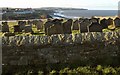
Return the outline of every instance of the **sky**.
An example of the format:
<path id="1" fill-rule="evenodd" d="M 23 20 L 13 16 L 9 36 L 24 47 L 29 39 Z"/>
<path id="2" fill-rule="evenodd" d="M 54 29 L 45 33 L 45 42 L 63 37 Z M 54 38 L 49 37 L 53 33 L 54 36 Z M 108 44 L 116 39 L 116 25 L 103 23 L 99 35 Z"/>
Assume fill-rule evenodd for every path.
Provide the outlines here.
<path id="1" fill-rule="evenodd" d="M 64 7 L 68 8 L 66 7 L 70 8 L 68 7 L 72 8 L 70 7 L 75 8 L 83 8 L 91 10 L 117 10 L 118 8 L 118 4 L 119 0 L 0 0 L 0 7 L 5 7 L 20 8 L 34 8 L 49 7 Z"/>

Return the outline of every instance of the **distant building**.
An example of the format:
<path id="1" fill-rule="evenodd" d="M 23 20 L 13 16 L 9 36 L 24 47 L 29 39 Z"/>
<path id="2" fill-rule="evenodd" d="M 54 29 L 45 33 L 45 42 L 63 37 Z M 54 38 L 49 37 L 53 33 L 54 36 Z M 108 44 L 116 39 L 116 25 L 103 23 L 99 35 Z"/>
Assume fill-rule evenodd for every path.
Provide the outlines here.
<path id="1" fill-rule="evenodd" d="M 16 8 L 14 12 L 16 14 L 29 14 L 30 12 L 30 14 L 36 11 L 30 8 L 24 9 L 20 9 Z"/>

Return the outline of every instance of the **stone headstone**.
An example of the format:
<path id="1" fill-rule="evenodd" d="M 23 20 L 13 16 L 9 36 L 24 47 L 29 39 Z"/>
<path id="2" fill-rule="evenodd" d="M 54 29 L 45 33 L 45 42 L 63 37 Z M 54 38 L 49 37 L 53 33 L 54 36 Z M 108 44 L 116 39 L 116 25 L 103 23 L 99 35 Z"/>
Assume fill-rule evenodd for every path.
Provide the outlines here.
<path id="1" fill-rule="evenodd" d="M 26 25 L 24 29 L 24 30 L 27 34 L 28 32 L 32 32 L 32 26 L 30 25 Z"/>
<path id="2" fill-rule="evenodd" d="M 57 20 L 54 22 L 53 23 L 56 29 L 55 35 L 56 34 L 62 34 L 63 32 L 63 30 L 62 21 L 58 19 L 59 20 Z"/>
<path id="3" fill-rule="evenodd" d="M 47 35 L 51 35 L 56 34 L 57 31 L 55 25 L 51 26 L 47 29 Z"/>
<path id="4" fill-rule="evenodd" d="M 48 28 L 48 35 L 57 34 L 62 34 L 63 32 L 63 30 L 62 23 L 58 22 L 56 23 L 55 23 L 51 26 Z"/>
<path id="5" fill-rule="evenodd" d="M 21 30 L 24 30 L 26 23 L 26 21 L 18 21 L 18 25 L 19 25 Z"/>
<path id="6" fill-rule="evenodd" d="M 92 18 L 91 17 L 90 22 L 94 23 L 99 22 L 97 18 Z"/>
<path id="7" fill-rule="evenodd" d="M 33 20 L 33 25 L 36 25 L 38 21 L 39 20 Z"/>
<path id="8" fill-rule="evenodd" d="M 63 23 L 63 30 L 64 34 L 71 34 L 72 32 L 72 31 L 71 27 L 73 23 L 72 24 L 73 20 L 71 19 L 67 20 L 67 21 Z"/>
<path id="9" fill-rule="evenodd" d="M 86 32 L 88 32 L 88 28 L 91 22 L 90 21 L 86 19 L 87 20 L 82 21 L 80 24 L 80 31 L 81 33 Z"/>
<path id="10" fill-rule="evenodd" d="M 9 32 L 9 29 L 8 22 L 2 22 L 2 32 Z"/>
<path id="11" fill-rule="evenodd" d="M 75 20 L 73 23 L 72 28 L 72 30 L 79 30 L 79 20 Z"/>
<path id="12" fill-rule="evenodd" d="M 32 25 L 33 23 L 33 21 L 28 20 L 27 23 L 28 25 Z"/>
<path id="13" fill-rule="evenodd" d="M 48 35 L 48 30 L 53 24 L 51 20 L 48 20 L 44 25 L 44 30 L 46 35 Z"/>
<path id="14" fill-rule="evenodd" d="M 105 18 L 101 20 L 100 23 L 103 29 L 108 28 L 108 23 L 107 18 L 106 20 Z"/>
<path id="15" fill-rule="evenodd" d="M 37 30 L 42 30 L 43 28 L 43 22 L 44 21 L 40 20 L 39 21 L 38 20 L 36 24 Z"/>
<path id="16" fill-rule="evenodd" d="M 114 19 L 115 28 L 116 27 L 120 27 L 120 17 L 119 19 L 118 17 Z"/>
<path id="17" fill-rule="evenodd" d="M 79 18 L 79 22 L 81 22 L 85 20 L 83 18 Z"/>
<path id="18" fill-rule="evenodd" d="M 17 26 L 14 26 L 14 32 L 22 32 L 22 30 L 21 30 L 19 25 L 15 25 Z"/>
<path id="19" fill-rule="evenodd" d="M 108 18 L 108 26 L 111 25 L 113 25 L 113 19 L 112 18 Z"/>
<path id="20" fill-rule="evenodd" d="M 89 27 L 89 32 L 102 32 L 102 27 L 99 23 L 95 22 L 97 23 L 92 23 Z"/>

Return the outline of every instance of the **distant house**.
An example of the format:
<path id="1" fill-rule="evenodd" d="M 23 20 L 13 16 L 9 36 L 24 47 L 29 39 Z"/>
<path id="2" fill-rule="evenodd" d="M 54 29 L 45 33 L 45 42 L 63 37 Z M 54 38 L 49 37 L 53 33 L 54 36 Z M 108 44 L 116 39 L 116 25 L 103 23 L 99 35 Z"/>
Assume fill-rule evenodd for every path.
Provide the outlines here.
<path id="1" fill-rule="evenodd" d="M 15 9 L 17 10 L 13 12 L 16 14 L 29 14 L 30 12 L 30 14 L 36 11 L 34 10 L 29 8 L 27 9 Z"/>

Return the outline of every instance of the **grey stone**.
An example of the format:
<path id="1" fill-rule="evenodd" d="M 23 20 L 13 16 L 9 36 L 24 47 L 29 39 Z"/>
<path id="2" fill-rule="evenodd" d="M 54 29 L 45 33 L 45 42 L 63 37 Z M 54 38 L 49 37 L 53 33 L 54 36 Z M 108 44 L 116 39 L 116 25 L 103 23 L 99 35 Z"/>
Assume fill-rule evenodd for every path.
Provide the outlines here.
<path id="1" fill-rule="evenodd" d="M 22 30 L 21 30 L 19 25 L 15 25 L 17 26 L 14 26 L 14 32 L 22 32 Z"/>
<path id="2" fill-rule="evenodd" d="M 8 22 L 2 22 L 2 32 L 9 32 L 9 29 Z"/>
<path id="3" fill-rule="evenodd" d="M 32 26 L 30 25 L 26 25 L 24 29 L 26 33 L 30 32 L 34 32 L 32 30 Z"/>
<path id="4" fill-rule="evenodd" d="M 113 19 L 112 18 L 108 18 L 108 26 L 111 25 L 113 25 Z"/>
<path id="5" fill-rule="evenodd" d="M 51 42 L 53 45 L 57 45 L 61 44 L 61 42 L 59 36 L 60 35 L 51 35 Z"/>
<path id="6" fill-rule="evenodd" d="M 28 65 L 28 56 L 22 56 L 19 60 L 18 65 Z"/>
<path id="7" fill-rule="evenodd" d="M 120 27 L 120 19 L 118 17 L 114 19 L 115 28 L 116 27 Z"/>
<path id="8" fill-rule="evenodd" d="M 103 19 L 100 21 L 100 25 L 101 25 L 103 29 L 108 28 L 108 23 L 107 19 L 103 18 L 105 19 Z"/>
<path id="9" fill-rule="evenodd" d="M 92 18 L 91 17 L 90 22 L 94 23 L 98 22 L 99 23 L 98 19 L 96 18 Z"/>
<path id="10" fill-rule="evenodd" d="M 45 34 L 48 35 L 48 31 L 51 26 L 53 26 L 53 24 L 51 20 L 50 21 L 48 20 L 44 25 L 45 30 L 44 28 L 45 32 Z"/>
<path id="11" fill-rule="evenodd" d="M 72 28 L 71 27 L 73 23 L 73 20 L 72 19 L 68 19 L 67 21 L 63 23 L 63 30 L 64 34 L 71 34 L 72 32 Z"/>
<path id="12" fill-rule="evenodd" d="M 85 20 L 81 22 L 80 25 L 80 31 L 81 33 L 86 32 L 88 32 L 88 28 L 90 25 L 90 21 L 89 20 Z"/>
<path id="13" fill-rule="evenodd" d="M 44 21 L 41 20 L 37 21 L 36 26 L 38 31 L 39 30 L 43 30 L 43 22 Z"/>
<path id="14" fill-rule="evenodd" d="M 89 27 L 89 32 L 102 32 L 102 27 L 99 23 L 95 22 L 96 23 L 92 23 Z"/>
<path id="15" fill-rule="evenodd" d="M 41 36 L 40 38 L 40 42 L 42 45 L 46 45 L 50 44 L 50 37 L 46 36 Z"/>
<path id="16" fill-rule="evenodd" d="M 33 21 L 29 20 L 27 22 L 28 25 L 32 25 L 33 23 Z"/>
<path id="17" fill-rule="evenodd" d="M 82 38 L 81 34 L 73 34 L 72 37 L 73 43 L 78 43 L 76 44 L 81 43 L 82 39 Z"/>
<path id="18" fill-rule="evenodd" d="M 104 34 L 100 32 L 93 32 L 92 34 L 95 40 L 101 42 L 103 42 L 104 38 Z"/>
<path id="19" fill-rule="evenodd" d="M 36 46 L 40 46 L 41 45 L 40 42 L 40 36 L 35 36 L 34 39 L 34 43 Z"/>
<path id="20" fill-rule="evenodd" d="M 21 31 L 24 30 L 26 23 L 26 21 L 18 21 L 18 25 L 20 26 Z"/>
<path id="21" fill-rule="evenodd" d="M 72 30 L 79 30 L 79 25 L 80 27 L 79 20 L 75 20 L 73 23 L 72 28 Z"/>

